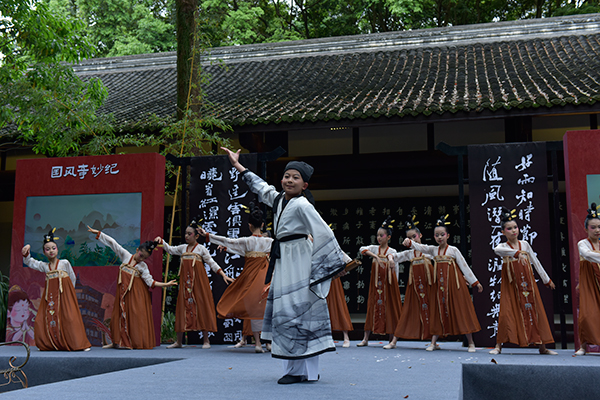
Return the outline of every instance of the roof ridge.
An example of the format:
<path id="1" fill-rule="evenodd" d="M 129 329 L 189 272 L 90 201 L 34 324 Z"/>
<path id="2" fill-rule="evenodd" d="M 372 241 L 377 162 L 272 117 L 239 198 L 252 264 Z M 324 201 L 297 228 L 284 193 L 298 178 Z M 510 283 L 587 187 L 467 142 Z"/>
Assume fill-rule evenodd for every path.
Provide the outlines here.
<path id="1" fill-rule="evenodd" d="M 345 36 L 310 39 L 303 40 L 212 48 L 206 63 L 222 61 L 227 64 L 274 59 L 351 53 L 356 53 L 430 47 L 457 46 L 478 43 L 489 43 L 551 37 L 592 34 L 600 32 L 600 14 L 583 14 L 580 15 L 466 25 L 459 26 Z M 73 66 L 75 71 L 80 74 L 147 69 L 158 69 L 171 68 L 176 65 L 176 52 L 147 54 L 91 59 L 83 61 Z"/>

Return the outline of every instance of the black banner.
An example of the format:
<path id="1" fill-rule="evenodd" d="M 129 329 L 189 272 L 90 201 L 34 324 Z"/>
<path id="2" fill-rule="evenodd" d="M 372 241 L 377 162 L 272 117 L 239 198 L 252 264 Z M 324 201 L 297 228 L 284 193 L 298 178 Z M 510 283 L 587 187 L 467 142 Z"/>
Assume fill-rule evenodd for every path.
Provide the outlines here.
<path id="1" fill-rule="evenodd" d="M 247 236 L 251 234 L 248 225 L 248 214 L 243 211 L 241 205 L 248 206 L 250 202 L 257 198 L 239 176 L 239 172 L 233 167 L 226 156 L 205 156 L 192 159 L 191 168 L 189 214 L 192 218 L 199 214 L 204 220 L 200 223 L 207 232 L 232 238 Z M 217 319 L 218 332 L 214 334 L 210 333 L 212 343 L 234 343 L 240 340 L 242 335 L 242 321 L 238 319 Z M 243 270 L 244 258 L 237 255 L 217 251 L 217 246 L 206 244 L 211 256 L 229 277 L 237 278 Z M 209 267 L 205 266 L 211 285 L 213 297 L 216 306 L 227 286 L 221 277 L 213 272 Z M 257 159 L 256 154 L 240 154 L 240 163 L 252 171 L 256 171 L 257 165 Z M 195 332 L 188 334 L 188 343 L 201 343 L 201 332 Z"/>
<path id="2" fill-rule="evenodd" d="M 395 220 L 394 224 L 395 229 L 389 245 L 397 251 L 407 250 L 401 244 L 405 236 L 404 224 L 415 213 L 418 226 L 423 235 L 422 243 L 434 245 L 433 232 L 435 222 L 440 215 L 449 214 L 450 225 L 449 230 L 451 235 L 449 243 L 460 248 L 460 240 L 459 201 L 458 196 L 450 197 L 370 199 L 335 201 L 317 201 L 316 207 L 326 222 L 330 224 L 342 249 L 353 258 L 363 258 L 358 249 L 362 246 L 377 244 L 376 237 L 377 231 L 385 219 L 389 214 Z M 364 264 L 341 279 L 350 314 L 366 313 L 370 278 L 371 259 L 365 259 Z M 399 285 L 403 299 L 408 281 L 409 263 L 399 265 Z M 469 263 L 470 250 L 464 255 Z M 465 239 L 470 243 L 470 234 Z"/>
<path id="3" fill-rule="evenodd" d="M 483 294 L 474 293 L 474 304 L 483 331 L 475 333 L 475 343 L 480 346 L 494 346 L 496 342 L 497 324 L 500 302 L 502 258 L 497 256 L 493 250 L 502 240 L 500 216 L 502 205 L 510 210 L 516 209 L 517 221 L 521 235 L 520 239 L 528 242 L 536 252 L 537 256 L 548 275 L 552 276 L 550 225 L 549 221 L 546 146 L 544 142 L 468 146 L 469 181 L 472 245 L 472 263 L 474 272 L 484 288 Z M 545 289 L 541 283 L 538 285 L 551 327 L 553 331 L 553 299 L 551 290 Z"/>

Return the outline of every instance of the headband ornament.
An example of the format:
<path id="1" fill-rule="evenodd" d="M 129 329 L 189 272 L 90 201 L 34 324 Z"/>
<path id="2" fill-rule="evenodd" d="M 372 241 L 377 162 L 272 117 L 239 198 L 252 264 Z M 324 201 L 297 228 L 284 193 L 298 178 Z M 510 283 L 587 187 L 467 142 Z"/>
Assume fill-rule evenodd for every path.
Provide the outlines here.
<path id="1" fill-rule="evenodd" d="M 599 218 L 598 215 L 598 211 L 600 208 L 600 206 L 597 206 L 596 203 L 592 203 L 590 207 L 591 208 L 587 210 L 588 213 L 587 218 Z"/>
<path id="2" fill-rule="evenodd" d="M 436 222 L 436 227 L 444 226 L 452 224 L 446 219 L 449 217 L 449 214 L 444 215 L 446 216 L 441 216 Z"/>
<path id="3" fill-rule="evenodd" d="M 54 233 L 56 230 L 56 228 L 53 228 L 53 229 L 49 231 L 49 233 L 44 235 L 43 238 L 43 243 L 45 244 L 50 242 L 54 242 L 54 241 L 59 239 L 59 237 L 55 237 L 54 234 Z"/>
<path id="4" fill-rule="evenodd" d="M 416 225 L 420 224 L 419 223 L 418 221 L 415 221 L 416 217 L 416 214 L 413 214 L 410 220 L 406 222 L 406 231 L 416 229 Z"/>

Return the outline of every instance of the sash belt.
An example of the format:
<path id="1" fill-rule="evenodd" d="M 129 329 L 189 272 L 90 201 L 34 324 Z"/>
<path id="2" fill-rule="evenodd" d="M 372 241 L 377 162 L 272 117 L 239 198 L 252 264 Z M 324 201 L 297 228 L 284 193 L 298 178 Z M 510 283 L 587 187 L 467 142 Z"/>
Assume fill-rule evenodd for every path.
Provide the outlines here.
<path id="1" fill-rule="evenodd" d="M 272 244 L 270 252 L 270 260 L 268 268 L 265 279 L 265 285 L 270 283 L 276 260 L 281 258 L 280 249 L 280 243 L 286 242 L 299 239 L 307 238 L 309 236 L 305 234 L 295 234 L 293 235 L 287 236 L 280 239 L 275 238 Z"/>

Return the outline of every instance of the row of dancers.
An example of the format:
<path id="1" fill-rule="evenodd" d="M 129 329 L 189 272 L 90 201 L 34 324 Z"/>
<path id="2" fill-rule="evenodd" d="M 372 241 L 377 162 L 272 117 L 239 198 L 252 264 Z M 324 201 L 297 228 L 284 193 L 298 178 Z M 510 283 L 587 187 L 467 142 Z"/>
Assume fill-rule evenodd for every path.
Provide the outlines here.
<path id="1" fill-rule="evenodd" d="M 114 308 L 110 326 L 113 347 L 132 348 L 154 348 L 155 342 L 148 288 L 174 286 L 177 281 L 157 282 L 152 278 L 144 261 L 159 244 L 169 253 L 181 256 L 176 317 L 177 340 L 171 347 L 182 347 L 184 331 L 203 331 L 204 348 L 210 347 L 208 332 L 216 331 L 216 314 L 221 318 L 239 317 L 244 320 L 244 335 L 254 336 L 257 353 L 262 351 L 261 339 L 272 343 L 272 356 L 284 360 L 284 375 L 278 383 L 294 383 L 318 379 L 318 354 L 336 349 L 332 339 L 329 306 L 344 293 L 339 280 L 351 260 L 340 248 L 332 232 L 314 208 L 307 185 L 314 169 L 306 163 L 294 161 L 285 166 L 281 192 L 239 164 L 239 153 L 224 149 L 242 178 L 261 201 L 274 209 L 274 239 L 261 236 L 262 216 L 255 206 L 250 211 L 252 237 L 231 239 L 204 232 L 194 220 L 186 230 L 184 245 L 171 246 L 160 237 L 141 244 L 133 255 L 106 234 L 88 227 L 98 240 L 112 249 L 121 260 Z M 437 221 L 433 234 L 438 246 L 422 245 L 420 232 L 414 219 L 408 223 L 404 245 L 410 249 L 399 253 L 388 246 L 393 228 L 387 219 L 377 233 L 378 245 L 360 248 L 362 254 L 373 258 L 364 338 L 357 346 L 367 346 L 370 333 L 393 334 L 393 339 L 384 348 L 395 348 L 398 338 L 424 340 L 432 338 L 427 350 L 438 350 L 438 337 L 465 334 L 469 343 L 468 352 L 476 351 L 471 334 L 480 329 L 467 286 L 476 287 L 480 293 L 483 288 L 457 248 L 449 245 L 448 221 L 443 217 Z M 502 232 L 508 241 L 494 249 L 504 259 L 497 343 L 491 354 L 499 354 L 503 343 L 514 343 L 520 346 L 538 345 L 541 354 L 557 354 L 544 345 L 554 343 L 533 274 L 532 264 L 547 287 L 555 288 L 527 242 L 518 240 L 518 227 L 513 214 L 505 210 L 502 222 Z M 74 291 L 75 276 L 68 261 L 58 259 L 58 247 L 52 232 L 44 237 L 43 251 L 49 262 L 44 263 L 30 258 L 28 244 L 23 249 L 24 264 L 46 273 L 46 284 L 34 329 L 36 344 L 41 350 L 85 350 L 89 347 Z M 585 222 L 588 238 L 579 243 L 581 258 L 581 292 L 580 326 L 582 346 L 576 354 L 585 354 L 585 344 L 598 344 L 592 321 L 600 310 L 598 290 L 600 220 L 594 204 Z M 210 256 L 206 247 L 198 242 L 200 237 L 227 250 L 246 257 L 244 270 L 236 280 L 229 278 Z M 215 310 L 204 263 L 230 285 Z M 397 277 L 397 264 L 406 261 L 411 263 L 404 307 L 401 302 Z M 268 284 L 268 301 L 262 301 Z M 345 334 L 344 348 L 350 344 Z M 346 305 L 344 300 L 336 304 Z"/>

